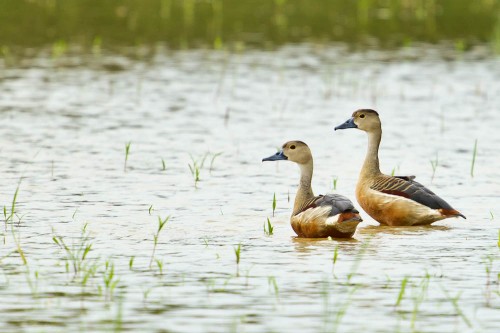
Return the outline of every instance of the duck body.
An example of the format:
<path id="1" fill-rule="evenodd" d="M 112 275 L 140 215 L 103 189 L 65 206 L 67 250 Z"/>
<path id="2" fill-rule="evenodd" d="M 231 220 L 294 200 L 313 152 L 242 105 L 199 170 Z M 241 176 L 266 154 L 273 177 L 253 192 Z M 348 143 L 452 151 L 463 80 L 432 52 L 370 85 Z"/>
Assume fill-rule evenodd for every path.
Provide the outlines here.
<path id="1" fill-rule="evenodd" d="M 381 175 L 380 177 L 372 179 L 360 179 L 356 187 L 356 197 L 360 205 L 367 214 L 380 223 L 389 226 L 401 226 L 428 225 L 434 222 L 453 216 L 460 215 L 454 209 L 441 199 L 442 202 L 433 199 L 440 199 L 439 197 L 419 183 L 412 180 L 408 181 L 397 177 L 392 177 L 385 175 Z M 418 194 L 429 204 L 432 208 L 413 199 L 411 195 L 401 191 L 384 189 L 377 189 L 376 183 L 386 181 L 389 183 L 395 183 L 404 188 L 414 189 L 422 192 Z"/>
<path id="2" fill-rule="evenodd" d="M 381 173 L 379 168 L 378 151 L 382 133 L 380 120 L 377 111 L 366 109 L 356 111 L 348 121 L 336 127 L 336 129 L 357 128 L 368 132 L 368 150 L 359 178 L 356 188 L 356 197 L 360 205 L 367 214 L 380 223 L 389 226 L 404 226 L 427 225 L 446 218 L 459 216 L 464 218 L 466 217 L 456 210 L 441 198 L 421 184 L 415 181 L 413 176 L 389 176 Z"/>
<path id="3" fill-rule="evenodd" d="M 313 162 L 312 155 L 308 146 L 303 141 L 289 141 L 283 145 L 281 151 L 263 160 L 268 161 L 289 160 L 298 164 L 301 172 L 300 181 L 294 203 L 293 213 L 290 219 L 292 228 L 299 237 L 314 238 L 324 238 L 328 237 L 339 238 L 349 238 L 353 236 L 359 223 L 362 222 L 362 219 L 350 200 L 342 195 L 335 194 L 331 194 L 315 196 L 312 190 L 311 183 L 313 171 Z"/>
<path id="4" fill-rule="evenodd" d="M 326 237 L 339 238 L 349 238 L 353 236 L 357 226 L 362 220 L 362 219 L 350 200 L 342 195 L 334 194 L 315 196 L 311 201 L 306 203 L 302 209 L 291 217 L 291 225 L 296 234 L 300 237 L 313 238 L 322 238 Z"/>

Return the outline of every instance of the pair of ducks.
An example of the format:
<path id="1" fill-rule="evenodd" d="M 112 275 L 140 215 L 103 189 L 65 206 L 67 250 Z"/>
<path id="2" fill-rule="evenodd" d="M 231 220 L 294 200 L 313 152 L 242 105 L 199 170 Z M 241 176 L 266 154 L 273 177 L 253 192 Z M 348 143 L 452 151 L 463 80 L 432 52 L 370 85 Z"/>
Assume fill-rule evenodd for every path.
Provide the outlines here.
<path id="1" fill-rule="evenodd" d="M 436 221 L 451 217 L 465 217 L 446 202 L 421 184 L 413 180 L 415 176 L 389 176 L 381 173 L 379 167 L 378 150 L 382 135 L 381 122 L 377 112 L 370 109 L 361 109 L 353 113 L 351 118 L 334 129 L 340 129 L 357 128 L 368 133 L 368 149 L 356 188 L 356 198 L 363 210 L 379 223 L 390 226 L 401 226 L 428 225 Z M 261 161 L 269 161 L 288 160 L 298 164 L 301 172 L 300 181 L 294 204 L 291 222 L 292 228 L 299 237 L 316 238 L 330 237 L 341 238 L 351 238 L 362 219 L 350 200 L 342 195 L 332 194 L 314 196 L 311 186 L 313 170 L 313 159 L 309 147 L 303 141 L 289 141 L 282 146 L 282 150 Z"/>

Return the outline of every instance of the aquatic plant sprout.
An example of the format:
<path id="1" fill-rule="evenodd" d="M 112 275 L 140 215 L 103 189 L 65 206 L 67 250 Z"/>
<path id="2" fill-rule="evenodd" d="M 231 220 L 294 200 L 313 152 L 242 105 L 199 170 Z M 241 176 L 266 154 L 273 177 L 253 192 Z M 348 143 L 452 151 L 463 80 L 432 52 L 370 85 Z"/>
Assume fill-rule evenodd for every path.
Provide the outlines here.
<path id="1" fill-rule="evenodd" d="M 333 177 L 333 190 L 336 190 L 337 188 L 338 178 L 339 180 L 338 176 L 334 176 L 336 177 Z"/>
<path id="2" fill-rule="evenodd" d="M 477 144 L 478 140 L 476 139 L 474 144 L 472 160 L 471 165 L 471 169 L 470 171 L 471 177 L 474 177 L 474 170 L 476 158 L 477 152 Z"/>
<path id="3" fill-rule="evenodd" d="M 130 151 L 131 142 L 129 142 L 125 144 L 125 157 L 124 166 L 124 170 L 126 173 L 127 163 Z"/>
<path id="4" fill-rule="evenodd" d="M 236 264 L 239 265 L 240 261 L 241 245 L 241 243 L 240 243 L 236 246 L 238 247 L 234 247 L 234 251 L 236 260 Z"/>
<path id="5" fill-rule="evenodd" d="M 267 218 L 267 228 L 266 226 L 266 222 L 264 222 L 264 233 L 269 236 L 274 234 L 273 233 L 274 227 L 273 227 L 269 218 Z"/>
<path id="6" fill-rule="evenodd" d="M 153 235 L 153 250 L 151 255 L 149 267 L 151 268 L 153 261 L 155 258 L 155 254 L 158 243 L 159 236 L 161 231 L 166 224 L 169 220 L 170 219 L 170 215 L 162 219 L 159 215 L 158 218 L 158 224 L 156 232 Z"/>
<path id="7" fill-rule="evenodd" d="M 273 194 L 272 207 L 272 212 L 273 218 L 275 213 L 276 207 L 276 193 Z"/>
<path id="8" fill-rule="evenodd" d="M 430 161 L 432 169 L 432 173 L 431 182 L 434 180 L 435 174 L 439 161 L 438 157 L 438 153 L 436 153 L 436 157 L 435 159 Z"/>

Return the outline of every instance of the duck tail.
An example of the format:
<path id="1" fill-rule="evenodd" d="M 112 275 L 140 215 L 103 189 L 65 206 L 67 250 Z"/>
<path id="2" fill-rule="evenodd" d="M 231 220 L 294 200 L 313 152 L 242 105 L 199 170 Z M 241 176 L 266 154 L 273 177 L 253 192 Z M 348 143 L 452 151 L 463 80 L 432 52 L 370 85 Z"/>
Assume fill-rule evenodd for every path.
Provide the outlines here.
<path id="1" fill-rule="evenodd" d="M 442 215 L 448 217 L 461 217 L 464 219 L 466 219 L 466 217 L 458 211 L 454 209 L 441 209 L 439 210 Z"/>
<path id="2" fill-rule="evenodd" d="M 361 217 L 357 211 L 346 211 L 342 213 L 341 213 L 338 219 L 339 224 L 340 223 L 342 222 L 353 221 L 357 221 L 361 222 L 363 221 Z"/>

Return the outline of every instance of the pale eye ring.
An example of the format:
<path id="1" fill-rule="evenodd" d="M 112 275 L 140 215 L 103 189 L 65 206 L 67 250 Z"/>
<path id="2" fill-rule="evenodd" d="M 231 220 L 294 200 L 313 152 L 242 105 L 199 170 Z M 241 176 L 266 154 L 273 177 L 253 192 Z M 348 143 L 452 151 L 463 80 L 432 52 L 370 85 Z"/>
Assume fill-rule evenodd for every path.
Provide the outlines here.
<path id="1" fill-rule="evenodd" d="M 362 114 L 361 113 L 360 118 L 365 118 L 365 116 L 366 115 Z"/>
<path id="2" fill-rule="evenodd" d="M 292 150 L 296 148 L 296 146 L 295 145 L 291 145 L 290 148 L 291 150 L 292 148 Z"/>

